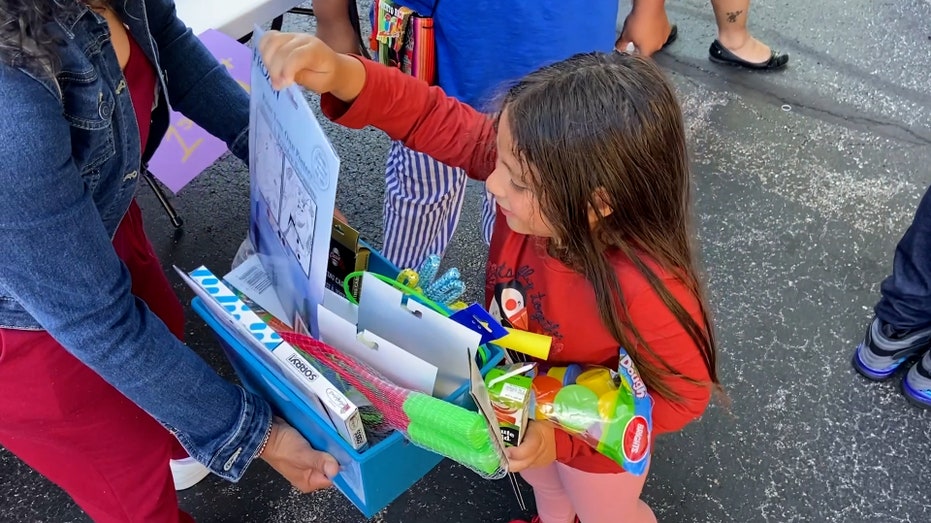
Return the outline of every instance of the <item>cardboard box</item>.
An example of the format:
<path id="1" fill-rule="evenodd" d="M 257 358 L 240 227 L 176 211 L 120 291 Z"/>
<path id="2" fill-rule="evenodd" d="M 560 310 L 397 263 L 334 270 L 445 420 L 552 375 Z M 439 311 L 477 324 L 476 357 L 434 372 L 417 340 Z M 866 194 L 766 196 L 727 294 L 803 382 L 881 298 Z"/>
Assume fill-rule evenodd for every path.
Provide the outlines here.
<path id="1" fill-rule="evenodd" d="M 361 417 L 356 406 L 334 385 L 323 374 L 309 359 L 287 343 L 283 342 L 272 351 L 280 363 L 280 367 L 286 371 L 294 383 L 307 393 L 320 399 L 326 410 L 327 416 L 342 438 L 357 450 L 363 449 L 367 444 L 367 440 Z"/>
<path id="2" fill-rule="evenodd" d="M 326 279 L 326 288 L 338 295 L 345 298 L 344 282 L 347 276 L 353 272 L 366 271 L 371 251 L 360 243 L 360 235 L 354 228 L 334 217 L 328 259 Z M 359 301 L 361 286 L 361 278 L 356 278 L 350 282 L 350 294 L 355 301 Z"/>
<path id="3" fill-rule="evenodd" d="M 521 374 L 506 376 L 508 369 L 497 367 L 490 370 L 485 377 L 485 381 L 490 402 L 496 417 L 504 445 L 509 446 L 518 446 L 522 441 L 527 426 L 532 395 L 532 380 L 527 376 Z"/>

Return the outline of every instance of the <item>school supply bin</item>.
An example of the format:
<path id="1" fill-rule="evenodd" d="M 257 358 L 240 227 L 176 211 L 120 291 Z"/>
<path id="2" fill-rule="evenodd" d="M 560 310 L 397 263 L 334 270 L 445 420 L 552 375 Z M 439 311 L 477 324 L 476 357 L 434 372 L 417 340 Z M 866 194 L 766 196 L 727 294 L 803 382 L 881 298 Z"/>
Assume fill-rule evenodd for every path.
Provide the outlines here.
<path id="1" fill-rule="evenodd" d="M 226 356 L 246 389 L 262 397 L 272 405 L 274 411 L 298 430 L 316 449 L 330 453 L 339 461 L 341 469 L 334 481 L 335 485 L 368 519 L 405 492 L 439 463 L 443 457 L 410 443 L 397 431 L 360 452 L 355 450 L 325 421 L 307 404 L 298 388 L 282 378 L 278 370 L 270 368 L 256 356 L 224 325 L 213 316 L 199 298 L 194 298 L 192 305 L 194 310 L 214 331 Z M 503 350 L 493 345 L 485 345 L 486 361 L 479 362 L 483 377 L 504 358 Z M 474 410 L 475 406 L 469 394 L 467 382 L 445 399 L 455 404 Z M 374 263 L 370 262 L 369 270 L 395 277 L 399 271 L 373 250 Z"/>

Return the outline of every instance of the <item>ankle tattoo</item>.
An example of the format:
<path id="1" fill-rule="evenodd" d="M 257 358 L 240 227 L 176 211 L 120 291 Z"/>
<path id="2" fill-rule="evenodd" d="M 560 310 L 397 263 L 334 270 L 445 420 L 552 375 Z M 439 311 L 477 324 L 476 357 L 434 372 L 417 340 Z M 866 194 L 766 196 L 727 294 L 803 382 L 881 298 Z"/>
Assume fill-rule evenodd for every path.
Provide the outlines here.
<path id="1" fill-rule="evenodd" d="M 743 10 L 737 10 L 739 11 L 726 12 L 727 20 L 730 23 L 736 23 L 737 19 L 737 17 L 743 13 Z"/>

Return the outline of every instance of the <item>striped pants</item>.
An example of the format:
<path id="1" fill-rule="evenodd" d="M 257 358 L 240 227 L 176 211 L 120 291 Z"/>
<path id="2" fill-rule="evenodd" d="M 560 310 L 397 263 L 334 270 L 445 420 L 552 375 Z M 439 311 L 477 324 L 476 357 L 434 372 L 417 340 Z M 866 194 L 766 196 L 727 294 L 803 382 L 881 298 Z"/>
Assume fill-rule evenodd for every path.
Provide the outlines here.
<path id="1" fill-rule="evenodd" d="M 391 143 L 386 166 L 386 184 L 384 210 L 384 239 L 382 253 L 397 266 L 403 268 L 418 268 L 427 255 L 436 254 L 442 257 L 456 229 L 464 200 L 467 177 L 463 170 L 446 165 L 422 153 L 416 152 L 396 141 Z M 489 244 L 494 221 L 494 204 L 492 196 L 483 190 L 485 196 L 483 202 L 482 219 L 484 241 Z"/>

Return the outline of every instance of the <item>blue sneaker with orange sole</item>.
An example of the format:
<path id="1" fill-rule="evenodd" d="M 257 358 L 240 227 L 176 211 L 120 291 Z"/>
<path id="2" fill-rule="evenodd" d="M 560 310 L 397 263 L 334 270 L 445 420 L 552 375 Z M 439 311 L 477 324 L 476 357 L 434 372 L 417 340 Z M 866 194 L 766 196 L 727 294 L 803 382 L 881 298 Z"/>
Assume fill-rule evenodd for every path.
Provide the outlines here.
<path id="1" fill-rule="evenodd" d="M 924 354 L 922 358 L 911 367 L 902 383 L 902 391 L 907 400 L 914 405 L 931 410 L 931 350 Z"/>
<path id="2" fill-rule="evenodd" d="M 871 323 L 862 342 L 858 346 L 852 358 L 853 367 L 862 375 L 870 380 L 879 381 L 889 378 L 909 359 L 919 356 L 931 347 L 931 327 L 905 333 L 896 333 L 893 329 L 878 318 L 874 318 Z"/>

